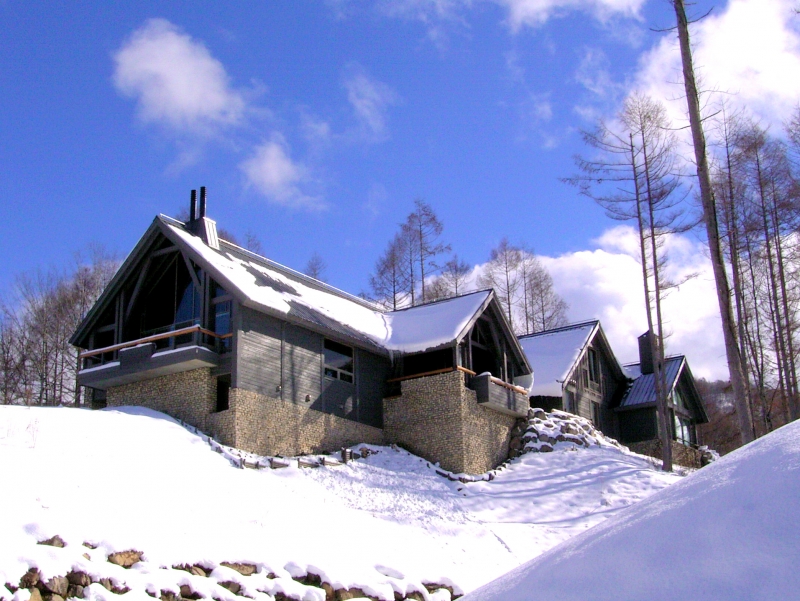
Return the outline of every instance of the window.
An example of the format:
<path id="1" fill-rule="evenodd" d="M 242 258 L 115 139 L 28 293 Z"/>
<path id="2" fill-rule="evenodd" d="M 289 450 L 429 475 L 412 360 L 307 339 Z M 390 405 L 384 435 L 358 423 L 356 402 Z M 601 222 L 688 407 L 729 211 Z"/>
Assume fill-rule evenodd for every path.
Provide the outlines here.
<path id="1" fill-rule="evenodd" d="M 589 376 L 589 380 L 594 383 L 600 383 L 600 370 L 598 358 L 597 354 L 595 350 L 590 348 L 588 351 L 588 360 Z"/>
<path id="2" fill-rule="evenodd" d="M 691 424 L 690 420 L 674 414 L 674 438 L 676 441 L 688 446 L 692 444 L 691 428 Z"/>
<path id="3" fill-rule="evenodd" d="M 600 418 L 600 404 L 592 402 L 592 420 L 593 424 L 597 429 L 601 429 Z"/>
<path id="4" fill-rule="evenodd" d="M 229 300 L 219 302 L 213 302 L 211 316 L 213 321 L 211 329 L 219 336 L 230 334 L 232 330 L 231 325 L 231 318 L 232 302 Z M 229 351 L 231 343 L 231 337 L 220 339 L 221 348 L 222 352 Z"/>
<path id="5" fill-rule="evenodd" d="M 354 380 L 353 348 L 327 339 L 324 340 L 324 374 L 326 378 L 337 379 L 352 384 Z"/>

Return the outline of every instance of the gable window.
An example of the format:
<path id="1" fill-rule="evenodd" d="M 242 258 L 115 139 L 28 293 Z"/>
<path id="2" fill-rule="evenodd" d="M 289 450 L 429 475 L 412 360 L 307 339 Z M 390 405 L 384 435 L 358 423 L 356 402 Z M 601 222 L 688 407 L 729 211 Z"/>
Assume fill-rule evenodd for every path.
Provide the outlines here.
<path id="1" fill-rule="evenodd" d="M 219 336 L 230 334 L 232 331 L 232 323 L 231 319 L 232 311 L 232 303 L 231 296 L 220 286 L 216 282 L 212 281 L 212 298 L 210 316 L 210 329 Z M 231 350 L 231 337 L 219 339 L 219 343 L 221 347 L 221 352 L 226 352 Z"/>
<path id="2" fill-rule="evenodd" d="M 593 383 L 600 383 L 600 368 L 597 353 L 595 350 L 590 348 L 588 351 L 588 356 L 589 380 Z"/>
<path id="3" fill-rule="evenodd" d="M 337 379 L 349 383 L 354 383 L 354 373 L 353 348 L 327 339 L 324 339 L 324 374 L 326 378 Z"/>

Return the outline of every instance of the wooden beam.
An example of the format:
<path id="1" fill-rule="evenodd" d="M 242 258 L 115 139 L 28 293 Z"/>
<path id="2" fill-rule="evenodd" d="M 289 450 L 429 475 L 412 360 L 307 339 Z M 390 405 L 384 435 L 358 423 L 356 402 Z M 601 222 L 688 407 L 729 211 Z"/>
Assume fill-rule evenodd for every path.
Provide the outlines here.
<path id="1" fill-rule="evenodd" d="M 153 257 L 157 257 L 175 252 L 179 250 L 177 246 L 171 246 L 166 248 L 155 251 L 149 256 Z"/>
<path id="2" fill-rule="evenodd" d="M 145 259 L 144 264 L 140 272 L 139 277 L 127 305 L 125 312 L 124 318 L 126 322 L 130 317 L 134 305 L 137 299 L 148 271 L 152 262 L 152 257 L 150 256 Z"/>

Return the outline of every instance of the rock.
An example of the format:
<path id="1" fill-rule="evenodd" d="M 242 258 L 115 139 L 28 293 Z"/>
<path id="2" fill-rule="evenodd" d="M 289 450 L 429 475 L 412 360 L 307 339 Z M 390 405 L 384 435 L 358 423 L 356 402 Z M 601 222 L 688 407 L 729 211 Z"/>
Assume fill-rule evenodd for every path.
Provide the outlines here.
<path id="1" fill-rule="evenodd" d="M 116 552 L 108 556 L 108 561 L 113 564 L 118 565 L 124 568 L 129 568 L 142 560 L 143 553 L 139 551 L 131 550 L 126 551 Z"/>
<path id="2" fill-rule="evenodd" d="M 324 581 L 321 585 L 322 590 L 325 592 L 326 597 L 326 601 L 335 601 L 335 591 L 331 585 Z"/>
<path id="3" fill-rule="evenodd" d="M 43 599 L 40 592 L 37 588 L 34 588 L 31 592 L 30 598 L 29 601 L 43 601 Z"/>
<path id="4" fill-rule="evenodd" d="M 547 419 L 547 414 L 541 409 L 536 408 L 532 410 L 532 416 L 533 418 L 537 418 L 541 420 L 543 420 Z"/>
<path id="5" fill-rule="evenodd" d="M 39 541 L 38 544 L 43 545 L 51 546 L 60 548 L 64 548 L 66 545 L 62 538 L 58 534 L 48 539 L 43 541 Z"/>
<path id="6" fill-rule="evenodd" d="M 16 593 L 17 590 L 19 590 L 19 588 L 10 583 L 6 582 L 8 583 L 5 583 L 5 587 L 13 594 Z"/>
<path id="7" fill-rule="evenodd" d="M 180 597 L 184 599 L 191 599 L 195 600 L 203 598 L 200 594 L 192 590 L 190 586 L 185 584 L 180 586 Z"/>
<path id="8" fill-rule="evenodd" d="M 517 450 L 521 448 L 522 446 L 522 439 L 519 437 L 512 437 L 509 444 L 510 449 Z"/>
<path id="9" fill-rule="evenodd" d="M 172 569 L 182 570 L 190 573 L 196 576 L 207 577 L 207 573 L 205 568 L 197 564 L 192 565 L 188 564 L 182 564 L 178 565 L 174 565 Z"/>
<path id="10" fill-rule="evenodd" d="M 84 546 L 90 549 L 96 549 L 97 547 L 97 545 L 87 541 L 86 541 L 82 543 L 83 545 Z"/>
<path id="11" fill-rule="evenodd" d="M 554 440 L 554 439 L 549 436 L 550 435 L 544 434 L 540 434 L 539 437 L 539 442 L 549 444 L 555 441 Z"/>
<path id="12" fill-rule="evenodd" d="M 562 442 L 568 439 L 562 434 L 558 434 L 556 437 L 555 441 L 558 442 Z"/>
<path id="13" fill-rule="evenodd" d="M 89 586 L 92 582 L 91 577 L 87 574 L 83 572 L 79 571 L 70 571 L 66 577 L 70 584 L 83 587 Z"/>
<path id="14" fill-rule="evenodd" d="M 362 589 L 354 587 L 350 589 L 340 589 L 336 591 L 336 601 L 346 601 L 351 599 L 368 598 L 372 598 L 366 595 Z"/>
<path id="15" fill-rule="evenodd" d="M 411 591 L 413 592 L 409 592 L 406 596 L 405 599 L 409 600 L 420 601 L 424 601 L 425 597 L 424 596 L 421 592 L 415 591 Z"/>
<path id="16" fill-rule="evenodd" d="M 228 590 L 235 595 L 238 595 L 241 589 L 241 585 L 239 583 L 232 581 L 224 581 L 217 584 L 222 587 Z M 183 591 L 182 594 L 183 596 Z"/>
<path id="17" fill-rule="evenodd" d="M 83 557 L 87 560 L 91 560 L 91 558 L 88 553 L 83 553 L 82 556 Z"/>
<path id="18" fill-rule="evenodd" d="M 257 572 L 257 566 L 253 564 L 245 563 L 231 562 L 227 562 L 223 561 L 220 565 L 227 567 L 236 571 L 245 576 L 249 576 Z"/>
<path id="19" fill-rule="evenodd" d="M 538 451 L 541 452 L 551 452 L 553 451 L 553 447 L 548 444 L 543 444 L 539 447 Z"/>
<path id="20" fill-rule="evenodd" d="M 100 585 L 107 589 L 107 590 L 111 591 L 113 587 L 113 584 L 110 578 L 103 578 L 98 581 Z"/>
<path id="21" fill-rule="evenodd" d="M 48 601 L 65 601 L 64 597 L 61 596 L 57 594 L 52 594 L 48 596 Z"/>
<path id="22" fill-rule="evenodd" d="M 68 593 L 67 594 L 68 598 L 84 598 L 84 587 L 80 585 L 70 585 L 68 589 Z"/>
<path id="23" fill-rule="evenodd" d="M 46 581 L 44 584 L 45 589 L 51 593 L 62 597 L 66 597 L 69 585 L 70 584 L 67 578 L 63 576 L 55 576 Z"/>
<path id="24" fill-rule="evenodd" d="M 161 590 L 160 601 L 179 601 L 181 596 L 171 591 L 165 590 Z"/>
<path id="25" fill-rule="evenodd" d="M 41 575 L 38 569 L 32 566 L 20 580 L 19 588 L 23 588 L 28 589 L 32 588 L 38 584 L 40 580 Z"/>

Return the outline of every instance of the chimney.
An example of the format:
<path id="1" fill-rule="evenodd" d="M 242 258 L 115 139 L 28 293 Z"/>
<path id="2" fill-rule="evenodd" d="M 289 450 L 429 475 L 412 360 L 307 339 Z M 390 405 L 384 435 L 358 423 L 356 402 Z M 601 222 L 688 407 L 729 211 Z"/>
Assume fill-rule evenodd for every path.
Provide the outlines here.
<path id="1" fill-rule="evenodd" d="M 206 187 L 202 186 L 200 189 L 200 194 L 199 213 L 197 219 L 206 217 Z"/>
<path id="2" fill-rule="evenodd" d="M 652 374 L 654 371 L 653 356 L 653 335 L 651 331 L 648 331 L 638 337 L 640 368 L 641 374 Z"/>
<path id="3" fill-rule="evenodd" d="M 193 189 L 191 192 L 190 205 L 190 216 L 189 220 L 191 222 L 195 221 L 196 217 L 197 209 L 197 191 Z"/>
<path id="4" fill-rule="evenodd" d="M 216 222 L 206 217 L 206 188 L 204 185 L 200 189 L 199 208 L 197 204 L 197 195 L 196 190 L 192 190 L 191 197 L 190 221 L 186 225 L 186 229 L 193 234 L 199 237 L 211 248 L 219 251 L 219 242 L 217 233 Z"/>

